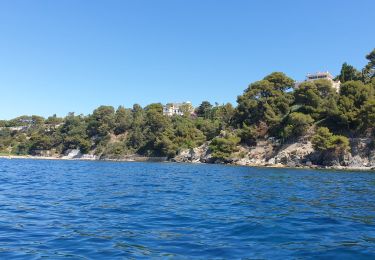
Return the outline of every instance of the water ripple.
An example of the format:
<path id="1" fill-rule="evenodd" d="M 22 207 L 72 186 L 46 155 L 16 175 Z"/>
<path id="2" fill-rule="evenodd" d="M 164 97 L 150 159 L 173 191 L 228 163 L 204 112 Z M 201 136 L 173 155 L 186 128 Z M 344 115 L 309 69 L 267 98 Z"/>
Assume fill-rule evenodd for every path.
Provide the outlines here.
<path id="1" fill-rule="evenodd" d="M 0 160 L 0 259 L 38 259 L 42 258 L 75 259 L 174 258 L 182 259 L 201 258 L 254 258 L 258 259 L 313 258 L 351 258 L 375 259 L 375 174 L 363 172 L 346 172 L 255 168 L 212 165 L 167 164 L 163 163 L 120 163 L 65 161 Z"/>

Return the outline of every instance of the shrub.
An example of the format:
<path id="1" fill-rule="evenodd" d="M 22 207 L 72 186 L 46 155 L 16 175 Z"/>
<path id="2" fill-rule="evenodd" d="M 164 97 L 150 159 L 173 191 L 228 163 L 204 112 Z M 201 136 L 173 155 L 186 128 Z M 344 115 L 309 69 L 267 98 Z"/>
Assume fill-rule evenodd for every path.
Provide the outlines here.
<path id="1" fill-rule="evenodd" d="M 336 155 L 340 155 L 344 153 L 349 150 L 349 141 L 347 137 L 339 135 L 334 135 L 330 132 L 328 128 L 324 127 L 319 127 L 321 128 L 318 128 L 315 135 L 313 136 L 312 141 L 313 146 L 315 150 L 322 152 L 330 152 L 335 154 Z"/>
<path id="2" fill-rule="evenodd" d="M 284 129 L 284 135 L 287 139 L 288 138 L 292 136 L 297 137 L 303 135 L 309 127 L 314 120 L 313 119 L 310 115 L 305 114 L 298 112 L 294 112 L 289 115 L 287 122 L 287 126 Z"/>
<path id="3" fill-rule="evenodd" d="M 242 129 L 239 129 L 238 134 L 237 134 L 239 137 L 241 141 L 241 143 L 251 146 L 256 145 L 256 141 L 257 135 L 256 129 L 247 125 L 244 122 Z"/>
<path id="4" fill-rule="evenodd" d="M 222 133 L 220 137 L 215 137 L 212 141 L 209 147 L 212 152 L 212 158 L 214 159 L 221 160 L 225 162 L 229 162 L 231 156 L 234 152 L 238 151 L 237 146 L 240 141 L 239 137 L 232 134 Z"/>

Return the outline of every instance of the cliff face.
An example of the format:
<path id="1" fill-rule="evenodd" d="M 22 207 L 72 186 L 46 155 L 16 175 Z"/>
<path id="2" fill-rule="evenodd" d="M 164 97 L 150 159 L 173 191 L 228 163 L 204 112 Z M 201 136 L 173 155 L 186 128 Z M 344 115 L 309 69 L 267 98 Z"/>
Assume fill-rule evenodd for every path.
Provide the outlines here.
<path id="1" fill-rule="evenodd" d="M 352 138 L 354 139 L 350 139 L 351 143 L 351 152 L 348 157 L 348 159 L 344 161 L 344 166 L 355 167 L 368 167 L 375 168 L 375 147 L 373 147 L 373 144 L 371 139 L 367 138 Z"/>
<path id="2" fill-rule="evenodd" d="M 231 156 L 230 164 L 240 165 L 255 166 L 294 167 L 330 167 L 335 168 L 362 169 L 375 169 L 375 150 L 371 145 L 371 139 L 365 138 L 354 138 L 350 140 L 351 151 L 345 154 L 338 156 L 333 154 L 328 156 L 315 151 L 310 141 L 306 140 L 301 140 L 290 144 L 278 145 L 270 141 L 259 141 L 256 146 L 251 147 L 245 146 L 239 146 L 238 151 Z M 208 142 L 201 146 L 193 149 L 182 150 L 172 161 L 179 162 L 208 163 L 223 163 L 222 161 L 212 158 Z"/>

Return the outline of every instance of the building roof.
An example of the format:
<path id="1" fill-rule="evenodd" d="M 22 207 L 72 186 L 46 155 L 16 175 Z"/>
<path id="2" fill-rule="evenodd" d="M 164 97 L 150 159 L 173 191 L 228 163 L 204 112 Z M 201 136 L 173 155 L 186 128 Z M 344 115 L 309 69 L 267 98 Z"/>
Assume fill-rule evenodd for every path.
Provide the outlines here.
<path id="1" fill-rule="evenodd" d="M 327 71 L 325 72 L 320 72 L 312 73 L 308 73 L 306 77 L 308 79 L 313 79 L 324 78 L 328 78 L 333 79 L 334 77 Z"/>

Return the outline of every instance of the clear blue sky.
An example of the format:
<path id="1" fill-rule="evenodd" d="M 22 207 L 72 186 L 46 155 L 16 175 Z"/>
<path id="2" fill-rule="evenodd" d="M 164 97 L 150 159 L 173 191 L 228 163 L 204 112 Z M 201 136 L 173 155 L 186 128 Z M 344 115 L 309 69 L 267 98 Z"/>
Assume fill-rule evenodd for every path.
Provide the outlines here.
<path id="1" fill-rule="evenodd" d="M 98 0 L 42 0 L 36 1 L 0 0 L 0 119 L 8 119 L 25 114 L 51 115 L 55 113 L 63 117 L 70 111 L 87 114 L 100 105 L 123 105 L 130 108 L 135 102 L 144 105 L 154 102 L 192 101 L 195 106 L 203 100 L 235 103 L 237 95 L 241 94 L 248 84 L 261 78 L 273 71 L 282 71 L 297 80 L 303 79 L 306 73 L 327 70 L 336 75 L 345 61 L 359 68 L 366 63 L 364 56 L 375 47 L 375 0 L 302 1 L 200 0 Z"/>

